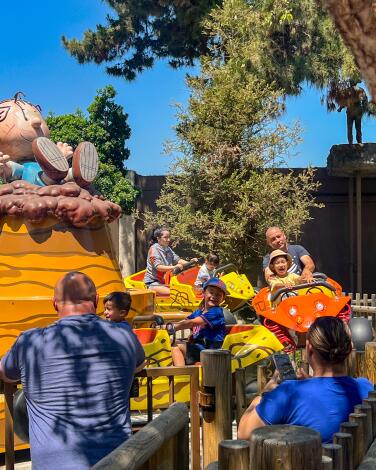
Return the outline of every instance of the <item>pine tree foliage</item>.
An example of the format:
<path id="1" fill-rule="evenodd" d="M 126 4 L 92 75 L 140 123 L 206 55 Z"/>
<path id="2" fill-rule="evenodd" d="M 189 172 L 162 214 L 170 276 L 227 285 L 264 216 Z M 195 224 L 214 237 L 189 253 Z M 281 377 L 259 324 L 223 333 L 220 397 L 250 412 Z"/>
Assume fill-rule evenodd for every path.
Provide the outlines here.
<path id="1" fill-rule="evenodd" d="M 195 59 L 209 52 L 222 54 L 226 57 L 227 51 L 211 47 L 218 39 L 232 33 L 236 24 L 238 32 L 247 38 L 248 53 L 245 67 L 289 94 L 299 93 L 302 84 L 307 82 L 324 89 L 330 81 L 351 78 L 358 74 L 354 61 L 326 12 L 315 0 L 244 0 L 242 7 L 229 5 L 228 1 L 224 2 L 228 14 L 218 27 L 220 31 L 213 30 L 209 35 L 204 27 L 208 15 L 222 15 L 223 0 L 105 0 L 113 13 L 108 15 L 106 25 L 97 25 L 96 30 L 87 30 L 82 40 L 63 38 L 63 42 L 68 51 L 81 63 L 90 62 L 108 64 L 106 70 L 110 74 L 132 80 L 143 70 L 152 66 L 157 58 L 167 58 L 172 66 L 192 65 Z"/>
<path id="2" fill-rule="evenodd" d="M 314 179 L 314 172 L 311 168 L 297 175 L 290 171 L 278 171 L 278 167 L 284 164 L 293 146 L 299 139 L 299 126 L 288 128 L 278 119 L 284 109 L 283 98 L 284 90 L 278 90 L 275 83 L 270 83 L 256 71 L 252 73 L 249 66 L 249 53 L 253 48 L 253 36 L 245 25 L 253 25 L 254 13 L 243 0 L 224 0 L 223 9 L 216 11 L 206 23 L 206 29 L 215 39 L 209 54 L 202 57 L 200 75 L 188 77 L 187 82 L 191 92 L 188 109 L 180 109 L 178 114 L 177 139 L 171 150 L 176 152 L 175 161 L 157 202 L 158 214 L 146 213 L 145 220 L 147 228 L 162 224 L 169 226 L 176 241 L 188 244 L 195 253 L 202 255 L 213 249 L 221 254 L 222 258 L 236 262 L 241 269 L 248 269 L 264 250 L 264 232 L 269 225 L 281 225 L 289 235 L 297 235 L 305 221 L 310 218 L 310 208 L 317 206 L 313 195 L 318 186 Z M 232 21 L 237 15 L 243 21 Z"/>
<path id="3" fill-rule="evenodd" d="M 330 82 L 351 78 L 358 78 L 359 74 L 351 54 L 344 45 L 330 18 L 315 0 L 253 0 L 240 2 L 224 1 L 224 8 L 213 9 L 212 14 L 213 19 L 219 15 L 222 19 L 214 30 L 207 31 L 210 42 L 214 42 L 216 47 L 212 48 L 213 53 L 225 58 L 227 53 L 227 42 L 222 40 L 216 45 L 216 38 L 225 38 L 237 28 L 245 38 L 240 51 L 228 51 L 236 56 L 243 57 L 243 67 L 269 83 L 273 83 L 277 88 L 287 94 L 296 94 L 300 92 L 302 84 L 309 83 L 321 89 L 326 88 Z"/>
<path id="4" fill-rule="evenodd" d="M 133 80 L 137 73 L 152 66 L 156 58 L 168 58 L 173 67 L 184 65 L 192 65 L 195 58 L 207 50 L 207 39 L 202 32 L 201 21 L 214 6 L 221 3 L 221 0 L 106 0 L 105 2 L 113 11 L 113 15 L 107 15 L 107 25 L 97 25 L 96 30 L 87 30 L 82 40 L 62 38 L 63 44 L 80 63 L 93 62 L 100 64 L 104 62 L 111 63 L 106 69 L 109 74 L 116 76 L 122 76 L 128 80 Z"/>
<path id="5" fill-rule="evenodd" d="M 60 141 L 69 143 L 75 148 L 81 141 L 90 141 L 96 146 L 100 160 L 99 173 L 94 183 L 95 187 L 107 198 L 120 205 L 127 214 L 133 209 L 135 199 L 139 192 L 126 177 L 125 161 L 129 156 L 129 150 L 125 146 L 125 142 L 130 136 L 131 131 L 127 121 L 128 116 L 120 105 L 115 102 L 116 92 L 112 86 L 107 86 L 98 91 L 93 101 L 88 108 L 86 116 L 79 108 L 72 114 L 59 115 L 49 114 L 46 120 L 50 130 L 52 140 L 56 142 Z"/>

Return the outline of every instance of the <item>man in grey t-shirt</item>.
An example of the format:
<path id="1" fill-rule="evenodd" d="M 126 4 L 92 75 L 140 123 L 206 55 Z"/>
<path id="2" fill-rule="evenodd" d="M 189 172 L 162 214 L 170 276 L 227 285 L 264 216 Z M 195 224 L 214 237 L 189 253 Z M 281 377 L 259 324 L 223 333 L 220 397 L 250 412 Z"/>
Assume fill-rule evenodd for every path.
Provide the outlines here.
<path id="1" fill-rule="evenodd" d="M 305 282 L 312 282 L 313 280 L 312 274 L 315 268 L 315 265 L 308 251 L 302 245 L 291 245 L 287 243 L 286 235 L 284 233 L 279 227 L 270 227 L 266 232 L 266 241 L 271 250 L 276 250 L 278 249 L 290 254 L 293 262 L 288 272 L 300 275 Z M 270 257 L 268 253 L 263 259 L 263 269 L 266 282 L 273 276 L 273 274 L 268 267 Z"/>
<path id="2" fill-rule="evenodd" d="M 86 470 L 126 440 L 131 434 L 129 395 L 134 373 L 143 367 L 145 356 L 141 345 L 131 330 L 101 319 L 95 314 L 98 298 L 93 282 L 83 273 L 73 272 L 67 274 L 55 287 L 54 305 L 60 319 L 46 328 L 35 328 L 22 333 L 0 363 L 0 378 L 7 381 L 22 381 L 29 418 L 29 431 L 33 470 Z"/>

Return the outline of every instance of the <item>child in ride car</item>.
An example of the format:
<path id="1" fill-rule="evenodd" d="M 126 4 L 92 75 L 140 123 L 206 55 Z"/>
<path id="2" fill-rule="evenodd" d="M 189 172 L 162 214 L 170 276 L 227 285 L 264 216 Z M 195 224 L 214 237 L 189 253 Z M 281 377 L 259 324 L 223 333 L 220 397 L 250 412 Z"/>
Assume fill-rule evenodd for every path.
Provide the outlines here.
<path id="1" fill-rule="evenodd" d="M 223 301 L 227 293 L 226 286 L 224 282 L 217 278 L 212 278 L 204 283 L 203 288 L 204 296 L 202 306 L 185 319 L 179 322 L 174 325 L 174 330 L 192 329 L 193 333 L 188 343 L 178 343 L 178 345 L 172 347 L 172 355 L 174 366 L 182 366 L 186 364 L 193 364 L 200 361 L 200 352 L 204 349 L 219 349 L 222 345 L 226 333 L 225 326 L 225 320 L 222 307 L 219 306 Z"/>
<path id="2" fill-rule="evenodd" d="M 302 283 L 301 277 L 294 273 L 289 273 L 288 271 L 292 264 L 292 260 L 291 256 L 287 253 L 281 250 L 274 250 L 270 255 L 269 268 L 273 274 L 268 281 L 270 288 L 271 293 L 275 292 L 279 289 L 285 287 L 292 287 L 295 285 Z M 273 302 L 275 306 L 281 301 L 280 297 Z"/>
<path id="3" fill-rule="evenodd" d="M 205 257 L 205 263 L 201 266 L 194 284 L 194 288 L 201 291 L 205 282 L 212 278 L 214 271 L 218 268 L 220 260 L 218 254 L 211 252 Z"/>
<path id="4" fill-rule="evenodd" d="M 131 295 L 127 292 L 120 292 L 115 291 L 107 295 L 104 299 L 104 315 L 107 320 L 112 321 L 117 323 L 121 323 L 125 322 L 125 318 L 128 314 L 131 307 Z"/>

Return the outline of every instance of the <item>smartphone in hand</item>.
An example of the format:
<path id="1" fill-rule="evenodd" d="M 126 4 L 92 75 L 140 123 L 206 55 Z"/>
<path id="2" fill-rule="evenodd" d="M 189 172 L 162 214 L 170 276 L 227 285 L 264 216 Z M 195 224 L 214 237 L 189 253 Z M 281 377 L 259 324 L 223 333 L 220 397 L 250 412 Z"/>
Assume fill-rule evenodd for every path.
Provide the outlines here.
<path id="1" fill-rule="evenodd" d="M 296 380 L 297 378 L 296 374 L 289 357 L 287 354 L 273 354 L 273 356 L 272 356 L 275 366 L 278 371 L 279 372 L 281 381 L 288 380 Z"/>

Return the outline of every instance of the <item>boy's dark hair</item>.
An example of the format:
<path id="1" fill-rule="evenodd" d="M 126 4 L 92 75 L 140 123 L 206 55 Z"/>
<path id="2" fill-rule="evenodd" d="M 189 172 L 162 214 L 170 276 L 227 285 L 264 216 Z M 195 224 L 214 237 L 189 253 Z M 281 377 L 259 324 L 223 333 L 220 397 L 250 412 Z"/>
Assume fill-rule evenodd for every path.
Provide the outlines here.
<path id="1" fill-rule="evenodd" d="M 105 296 L 104 300 L 104 304 L 109 301 L 111 301 L 116 308 L 120 310 L 124 310 L 128 312 L 130 310 L 131 306 L 131 297 L 129 293 L 125 292 L 115 291 Z"/>
<path id="2" fill-rule="evenodd" d="M 211 252 L 206 256 L 205 260 L 216 265 L 219 265 L 220 259 L 219 255 L 213 252 Z"/>

